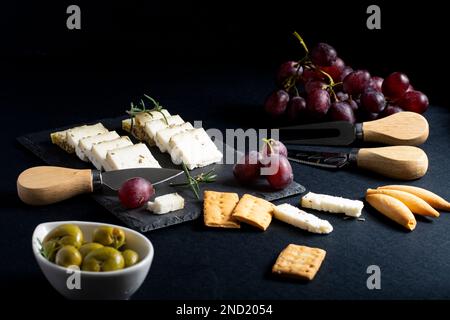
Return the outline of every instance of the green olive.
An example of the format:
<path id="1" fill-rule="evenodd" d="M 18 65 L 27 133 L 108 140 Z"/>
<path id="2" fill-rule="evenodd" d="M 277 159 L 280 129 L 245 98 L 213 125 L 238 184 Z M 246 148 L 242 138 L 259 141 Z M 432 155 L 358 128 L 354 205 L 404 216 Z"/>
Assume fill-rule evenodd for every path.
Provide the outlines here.
<path id="1" fill-rule="evenodd" d="M 43 242 L 44 244 L 49 241 L 54 241 L 60 246 L 71 245 L 78 248 L 82 245 L 83 241 L 83 235 L 81 230 L 78 226 L 71 224 L 64 224 L 55 228 L 47 234 Z"/>
<path id="2" fill-rule="evenodd" d="M 97 272 L 102 271 L 110 271 L 119 270 L 124 268 L 124 259 L 121 253 L 117 250 L 113 248 L 109 247 L 103 247 L 90 252 L 85 258 L 82 265 L 82 270 L 87 271 L 93 271 Z"/>
<path id="3" fill-rule="evenodd" d="M 125 268 L 129 267 L 137 263 L 139 259 L 139 257 L 138 253 L 132 250 L 128 249 L 127 249 L 122 252 L 125 264 Z"/>
<path id="4" fill-rule="evenodd" d="M 99 243 L 92 242 L 90 243 L 86 243 L 82 245 L 79 249 L 80 252 L 83 258 L 83 259 L 92 251 L 103 247 L 103 245 Z"/>
<path id="5" fill-rule="evenodd" d="M 93 236 L 93 241 L 101 244 L 105 246 L 114 247 L 112 248 L 118 249 L 125 244 L 125 235 L 124 231 L 118 228 L 105 226 L 95 229 Z"/>
<path id="6" fill-rule="evenodd" d="M 78 249 L 73 246 L 69 245 L 65 245 L 67 246 L 64 246 L 57 252 L 55 260 L 56 264 L 61 265 L 59 266 L 67 267 L 75 265 L 76 266 L 80 266 L 82 261 L 82 257 Z"/>

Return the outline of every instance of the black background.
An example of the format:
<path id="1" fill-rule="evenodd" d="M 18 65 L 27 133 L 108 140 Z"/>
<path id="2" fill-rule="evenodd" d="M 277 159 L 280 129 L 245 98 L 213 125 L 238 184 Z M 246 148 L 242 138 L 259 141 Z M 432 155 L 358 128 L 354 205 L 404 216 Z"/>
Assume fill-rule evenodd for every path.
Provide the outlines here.
<path id="1" fill-rule="evenodd" d="M 130 101 L 148 92 L 156 97 L 174 113 L 179 113 L 187 120 L 204 119 L 206 127 L 228 128 L 257 126 L 263 119 L 261 105 L 265 95 L 273 89 L 272 77 L 277 65 L 284 60 L 301 58 L 302 52 L 291 31 L 297 30 L 311 46 L 318 41 L 330 42 L 346 62 L 356 68 L 367 68 L 374 74 L 384 76 L 393 71 L 402 71 L 408 74 L 414 86 L 428 94 L 433 107 L 426 115 L 431 124 L 431 136 L 424 148 L 431 160 L 428 175 L 412 184 L 431 189 L 450 199 L 447 156 L 449 152 L 448 135 L 447 87 L 448 55 L 445 47 L 446 11 L 443 3 L 431 1 L 415 4 L 406 1 L 378 2 L 382 11 L 382 30 L 366 29 L 366 7 L 373 2 L 304 1 L 267 3 L 257 2 L 225 2 L 94 1 L 55 2 L 17 1 L 2 4 L 0 12 L 0 86 L 1 130 L 5 146 L 2 153 L 1 214 L 2 253 L 6 258 L 2 262 L 1 283 L 12 297 L 60 298 L 47 283 L 37 266 L 30 250 L 31 233 L 36 225 L 45 221 L 73 219 L 121 223 L 86 196 L 46 207 L 32 208 L 19 203 L 15 190 L 15 178 L 25 168 L 43 163 L 17 144 L 14 137 L 35 131 L 123 114 Z M 156 248 L 155 260 L 148 279 L 135 297 L 142 299 L 174 298 L 343 299 L 449 298 L 450 288 L 448 250 L 450 220 L 443 215 L 438 223 L 427 223 L 421 220 L 415 232 L 407 233 L 369 208 L 365 213 L 366 222 L 344 221 L 339 216 L 319 215 L 333 223 L 335 231 L 327 237 L 310 235 L 275 221 L 267 232 L 261 233 L 247 227 L 238 232 L 206 230 L 199 221 L 152 232 L 149 236 Z M 290 242 L 322 247 L 328 251 L 327 259 L 316 280 L 308 285 L 275 279 L 270 276 L 270 267 L 279 251 Z M 365 188 L 393 182 L 373 175 L 342 171 L 336 173 L 294 165 L 296 180 L 316 191 L 353 198 L 363 198 Z M 368 291 L 365 286 L 365 268 L 370 264 L 379 264 L 384 271 L 382 291 Z M 67 31 L 65 10 L 69 4 L 79 4 L 82 12 L 82 31 Z"/>

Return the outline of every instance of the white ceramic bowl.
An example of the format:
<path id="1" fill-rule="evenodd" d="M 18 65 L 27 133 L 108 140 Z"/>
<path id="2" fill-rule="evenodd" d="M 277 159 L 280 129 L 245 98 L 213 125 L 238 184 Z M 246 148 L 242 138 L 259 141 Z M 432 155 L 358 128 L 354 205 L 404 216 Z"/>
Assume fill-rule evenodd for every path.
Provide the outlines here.
<path id="1" fill-rule="evenodd" d="M 69 299 L 129 299 L 141 285 L 146 278 L 152 262 L 154 254 L 154 250 L 152 244 L 146 237 L 135 231 L 124 227 L 107 224 L 93 222 L 71 221 L 58 221 L 56 222 L 42 223 L 35 228 L 32 238 L 32 247 L 34 255 L 42 271 L 49 282 L 59 293 Z M 49 232 L 56 227 L 63 224 L 74 224 L 79 226 L 83 233 L 85 241 L 91 241 L 92 234 L 95 228 L 102 226 L 111 226 L 120 228 L 125 232 L 127 244 L 125 245 L 139 254 L 139 263 L 128 268 L 116 271 L 102 272 L 97 272 L 79 271 L 79 278 L 80 290 L 73 286 L 77 284 L 74 273 L 67 269 L 50 262 L 41 255 L 39 241 L 42 241 Z"/>

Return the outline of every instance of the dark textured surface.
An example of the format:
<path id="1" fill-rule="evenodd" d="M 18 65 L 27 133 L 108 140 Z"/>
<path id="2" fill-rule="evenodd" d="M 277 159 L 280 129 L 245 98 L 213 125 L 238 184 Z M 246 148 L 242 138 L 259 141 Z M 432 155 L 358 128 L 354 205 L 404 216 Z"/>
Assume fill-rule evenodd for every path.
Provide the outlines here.
<path id="1" fill-rule="evenodd" d="M 111 192 L 99 192 L 92 195 L 95 200 L 122 221 L 129 227 L 145 232 L 200 218 L 202 211 L 202 201 L 195 198 L 192 191 L 188 188 L 179 187 L 175 188 L 170 186 L 170 183 L 182 183 L 186 181 L 186 176 L 182 175 L 170 181 L 156 185 L 156 196 L 177 192 L 185 199 L 185 206 L 183 210 L 179 210 L 162 215 L 149 214 L 145 206 L 137 209 L 126 209 L 122 207 L 116 194 Z M 250 193 L 271 201 L 299 194 L 305 191 L 304 187 L 294 182 L 282 191 L 271 191 L 266 182 L 252 187 L 244 187 L 239 185 L 233 177 L 233 165 L 215 164 L 209 166 L 192 170 L 190 175 L 194 176 L 213 169 L 217 175 L 216 181 L 205 186 L 201 185 L 201 189 L 220 191 L 235 192 L 239 194 Z M 50 133 L 67 129 L 68 127 L 41 131 L 18 137 L 18 141 L 47 164 L 72 168 L 94 168 L 91 164 L 79 160 L 75 154 L 68 154 L 50 142 Z M 151 151 L 162 167 L 182 169 L 174 165 L 167 153 L 161 153 L 157 147 L 150 147 Z M 115 130 L 122 135 L 127 135 L 121 129 L 121 121 L 123 117 L 97 120 L 110 130 Z M 224 150 L 223 143 L 218 143 L 219 149 Z M 68 128 L 76 126 L 72 125 Z"/>
<path id="2" fill-rule="evenodd" d="M 265 233 L 245 225 L 241 230 L 221 230 L 204 228 L 201 219 L 146 233 L 155 248 L 155 258 L 148 277 L 134 298 L 139 299 L 251 298 L 256 299 L 450 299 L 450 213 L 444 213 L 436 220 L 420 218 L 415 232 L 408 232 L 367 206 L 363 211 L 364 221 L 346 220 L 340 215 L 318 213 L 319 217 L 330 221 L 335 230 L 329 235 L 314 235 L 275 220 Z M 6 259 L 1 265 L 0 281 L 4 293 L 23 299 L 61 299 L 49 285 L 33 259 L 30 243 L 32 231 L 38 223 L 59 220 L 82 220 L 124 224 L 88 196 L 82 196 L 58 204 L 42 207 L 30 207 L 21 203 L 17 197 L 15 187 L 16 178 L 23 169 L 44 163 L 16 142 L 16 137 L 29 133 L 123 114 L 130 101 L 147 92 L 153 94 L 174 113 L 179 113 L 187 120 L 205 119 L 205 126 L 218 128 L 257 127 L 273 121 L 261 116 L 261 101 L 273 87 L 271 70 L 261 67 L 261 71 L 239 67 L 225 69 L 216 66 L 210 70 L 201 69 L 177 68 L 176 79 L 169 70 L 161 73 L 156 69 L 149 73 L 123 72 L 96 73 L 34 72 L 18 73 L 2 83 L 0 99 L 4 120 L 2 128 L 3 153 L 0 159 L 3 169 L 0 187 L 2 254 Z M 447 107 L 433 105 L 425 115 L 429 121 L 431 133 L 428 141 L 422 147 L 428 154 L 430 165 L 427 175 L 409 184 L 429 189 L 450 200 L 449 154 L 450 112 Z M 296 180 L 312 191 L 355 199 L 362 199 L 367 188 L 398 182 L 372 174 L 355 171 L 330 171 L 292 163 Z M 327 256 L 314 281 L 309 284 L 273 277 L 269 271 L 280 251 L 290 242 L 326 249 Z M 381 267 L 381 290 L 368 290 L 366 268 L 374 264 Z M 298 196 L 285 200 L 292 204 L 298 203 Z"/>

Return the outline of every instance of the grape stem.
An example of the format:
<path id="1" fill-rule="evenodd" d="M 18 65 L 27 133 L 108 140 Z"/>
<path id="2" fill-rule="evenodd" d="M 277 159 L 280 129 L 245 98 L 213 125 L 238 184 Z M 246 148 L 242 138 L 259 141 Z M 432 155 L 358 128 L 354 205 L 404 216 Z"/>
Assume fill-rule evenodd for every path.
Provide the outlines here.
<path id="1" fill-rule="evenodd" d="M 306 45 L 306 44 L 303 39 L 298 32 L 294 31 L 293 34 L 299 41 L 303 47 L 307 55 L 308 53 L 309 55 L 309 51 Z"/>
<path id="2" fill-rule="evenodd" d="M 272 143 L 276 141 L 275 140 L 271 138 L 270 139 L 264 138 L 262 140 L 268 147 L 271 155 L 273 152 L 273 148 Z"/>

